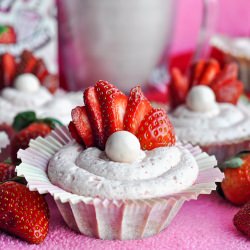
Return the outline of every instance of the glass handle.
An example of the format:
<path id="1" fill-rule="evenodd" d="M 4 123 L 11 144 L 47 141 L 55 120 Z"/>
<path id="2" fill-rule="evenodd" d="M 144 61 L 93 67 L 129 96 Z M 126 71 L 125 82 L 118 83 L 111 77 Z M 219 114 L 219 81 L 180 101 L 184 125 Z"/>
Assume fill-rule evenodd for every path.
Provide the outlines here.
<path id="1" fill-rule="evenodd" d="M 210 39 L 215 30 L 216 22 L 217 22 L 218 6 L 218 0 L 203 0 L 203 1 L 202 22 L 198 38 L 196 49 L 193 56 L 192 61 L 196 61 L 201 58 L 206 58 L 208 55 L 209 45 Z"/>

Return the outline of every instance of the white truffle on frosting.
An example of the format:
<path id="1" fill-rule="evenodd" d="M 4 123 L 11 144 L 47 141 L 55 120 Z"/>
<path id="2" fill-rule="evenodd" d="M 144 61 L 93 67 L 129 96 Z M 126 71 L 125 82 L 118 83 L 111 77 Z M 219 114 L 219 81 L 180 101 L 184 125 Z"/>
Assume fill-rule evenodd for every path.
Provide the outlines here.
<path id="1" fill-rule="evenodd" d="M 133 134 L 127 131 L 118 131 L 114 133 L 108 138 L 108 139 L 105 146 L 105 152 L 107 156 L 108 156 L 110 160 L 118 162 L 124 162 L 129 163 L 133 162 L 139 158 L 141 154 L 140 143 L 136 136 Z"/>
<path id="2" fill-rule="evenodd" d="M 217 105 L 214 92 L 213 92 L 211 88 L 208 87 L 203 85 L 199 85 L 192 88 L 187 97 L 186 104 L 189 109 L 193 111 L 200 112 L 207 112 L 218 108 Z"/>
<path id="3" fill-rule="evenodd" d="M 38 78 L 34 75 L 29 73 L 25 73 L 20 75 L 15 79 L 14 86 L 17 90 L 24 92 L 26 92 L 33 93 L 38 91 L 40 87 L 40 82 Z"/>

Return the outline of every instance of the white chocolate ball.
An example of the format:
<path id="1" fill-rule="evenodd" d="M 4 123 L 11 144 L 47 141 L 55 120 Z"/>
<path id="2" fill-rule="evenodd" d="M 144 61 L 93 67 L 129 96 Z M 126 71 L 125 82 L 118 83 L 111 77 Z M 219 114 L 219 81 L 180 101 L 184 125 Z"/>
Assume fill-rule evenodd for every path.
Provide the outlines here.
<path id="1" fill-rule="evenodd" d="M 39 90 L 40 86 L 40 82 L 38 78 L 34 75 L 29 73 L 25 73 L 20 75 L 15 79 L 14 86 L 17 90 L 25 92 L 33 93 Z"/>
<path id="2" fill-rule="evenodd" d="M 136 136 L 133 134 L 127 131 L 118 131 L 114 133 L 108 138 L 108 139 L 105 146 L 105 151 L 110 160 L 118 162 L 130 163 L 133 162 L 139 158 L 140 154 L 140 143 Z"/>
<path id="3" fill-rule="evenodd" d="M 192 88 L 188 95 L 186 100 L 186 104 L 189 109 L 193 111 L 201 112 L 205 112 L 210 111 L 216 108 L 217 104 L 215 99 L 215 95 L 211 88 L 208 87 L 203 85 L 199 85 Z"/>

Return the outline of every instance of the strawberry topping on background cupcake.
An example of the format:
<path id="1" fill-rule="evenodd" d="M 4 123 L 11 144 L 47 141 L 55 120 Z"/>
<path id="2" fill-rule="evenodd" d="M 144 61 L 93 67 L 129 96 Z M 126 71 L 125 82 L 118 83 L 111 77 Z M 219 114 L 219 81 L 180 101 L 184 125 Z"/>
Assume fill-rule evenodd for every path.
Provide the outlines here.
<path id="1" fill-rule="evenodd" d="M 221 69 L 219 64 L 217 60 L 213 59 L 206 60 L 201 60 L 195 63 L 190 67 L 187 75 L 183 75 L 178 68 L 173 68 L 171 71 L 171 78 L 169 86 L 172 106 L 174 108 L 184 103 L 185 103 L 188 93 L 192 87 L 199 85 L 204 85 L 210 87 L 214 92 L 217 102 L 224 103 L 230 103 L 236 105 L 240 97 L 243 92 L 243 83 L 238 80 L 238 68 L 237 64 L 232 62 L 227 64 Z"/>

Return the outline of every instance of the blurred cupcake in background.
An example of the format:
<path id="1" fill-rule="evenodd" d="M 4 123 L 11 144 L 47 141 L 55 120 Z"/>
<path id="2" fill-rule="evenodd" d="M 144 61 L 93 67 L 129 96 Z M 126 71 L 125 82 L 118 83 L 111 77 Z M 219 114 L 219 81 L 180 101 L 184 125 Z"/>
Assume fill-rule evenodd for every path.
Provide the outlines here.
<path id="1" fill-rule="evenodd" d="M 0 118 L 0 124 L 3 123 L 11 124 L 16 114 L 28 110 L 34 110 L 40 116 L 51 116 L 59 119 L 66 125 L 70 120 L 70 116 L 68 113 L 73 107 L 79 103 L 82 103 L 82 92 L 72 92 L 68 93 L 59 88 L 58 77 L 49 72 L 43 60 L 34 56 L 32 52 L 26 50 L 21 54 L 20 58 L 15 58 L 12 54 L 6 53 L 0 56 L 0 107 L 1 111 Z"/>
<path id="2" fill-rule="evenodd" d="M 169 88 L 171 93 L 172 103 L 172 111 L 170 115 L 170 119 L 174 125 L 176 133 L 179 139 L 183 141 L 187 141 L 195 145 L 199 145 L 205 152 L 215 155 L 219 164 L 228 158 L 234 155 L 240 151 L 250 147 L 250 113 L 247 107 L 243 104 L 238 102 L 240 97 L 243 92 L 243 83 L 238 80 L 238 68 L 236 63 L 228 63 L 222 69 L 217 61 L 213 59 L 206 60 L 208 61 L 201 60 L 191 66 L 188 76 L 182 75 L 180 71 L 176 68 L 172 70 L 172 76 Z"/>

